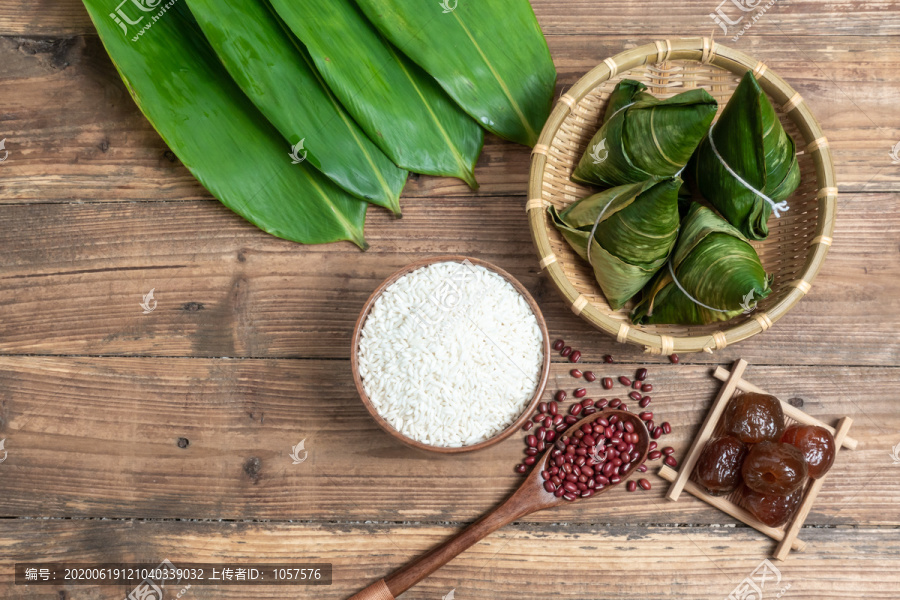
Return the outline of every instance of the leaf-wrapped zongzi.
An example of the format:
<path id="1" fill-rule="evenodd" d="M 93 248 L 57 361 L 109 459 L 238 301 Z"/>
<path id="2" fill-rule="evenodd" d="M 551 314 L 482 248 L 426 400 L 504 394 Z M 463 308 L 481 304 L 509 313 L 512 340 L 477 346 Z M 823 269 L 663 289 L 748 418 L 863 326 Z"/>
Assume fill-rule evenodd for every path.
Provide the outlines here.
<path id="1" fill-rule="evenodd" d="M 679 223 L 678 193 L 683 181 L 679 178 L 667 178 L 616 187 L 577 201 L 559 213 L 552 205 L 549 211 L 554 224 L 574 250 L 593 267 L 595 277 L 604 293 L 611 308 L 618 310 L 647 283 L 660 267 L 664 265 L 677 239 Z"/>
<path id="2" fill-rule="evenodd" d="M 754 240 L 766 239 L 768 233 L 767 222 L 773 211 L 777 217 L 789 208 L 785 199 L 799 186 L 800 174 L 793 140 L 785 131 L 770 102 L 752 74 L 748 71 L 723 110 L 722 114 L 698 148 L 688 172 L 693 174 L 700 192 L 726 219 L 747 237 Z"/>
<path id="3" fill-rule="evenodd" d="M 766 274 L 755 250 L 739 231 L 711 210 L 694 202 L 685 218 L 677 244 L 670 260 L 643 292 L 641 300 L 632 313 L 633 322 L 639 324 L 706 324 L 716 321 L 725 321 L 743 312 L 751 312 L 757 303 L 771 293 L 770 279 Z"/>
<path id="4" fill-rule="evenodd" d="M 662 101 L 647 92 L 644 84 L 631 80 L 623 80 L 614 89 L 607 104 L 603 125 L 593 137 L 573 173 L 572 179 L 578 182 L 611 186 L 640 182 L 655 177 L 666 177 L 679 174 L 707 132 L 717 110 L 716 100 L 703 89 L 692 89 Z"/>

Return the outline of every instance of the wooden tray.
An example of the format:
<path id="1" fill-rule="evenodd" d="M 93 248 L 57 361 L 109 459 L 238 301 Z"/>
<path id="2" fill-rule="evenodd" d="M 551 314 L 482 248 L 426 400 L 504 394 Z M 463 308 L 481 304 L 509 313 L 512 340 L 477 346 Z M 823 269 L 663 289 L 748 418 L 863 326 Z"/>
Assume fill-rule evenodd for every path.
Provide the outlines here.
<path id="1" fill-rule="evenodd" d="M 778 560 L 784 560 L 792 549 L 802 551 L 806 545 L 798 535 L 827 476 L 806 482 L 802 501 L 792 519 L 782 526 L 775 528 L 766 525 L 755 518 L 740 503 L 740 489 L 726 496 L 711 496 L 691 479 L 692 473 L 701 452 L 710 438 L 720 433 L 725 426 L 719 422 L 728 403 L 737 391 L 746 392 L 768 393 L 741 378 L 748 363 L 741 358 L 733 366 L 731 372 L 718 366 L 712 376 L 724 382 L 697 436 L 694 440 L 678 471 L 664 465 L 657 474 L 671 483 L 666 497 L 675 502 L 684 490 L 774 539 L 780 542 L 772 556 Z M 821 426 L 832 432 L 836 446 L 836 460 L 841 448 L 856 449 L 857 441 L 847 436 L 852 420 L 848 417 L 840 418 L 834 428 L 812 417 L 788 403 L 781 401 L 787 427 L 796 423 Z"/>

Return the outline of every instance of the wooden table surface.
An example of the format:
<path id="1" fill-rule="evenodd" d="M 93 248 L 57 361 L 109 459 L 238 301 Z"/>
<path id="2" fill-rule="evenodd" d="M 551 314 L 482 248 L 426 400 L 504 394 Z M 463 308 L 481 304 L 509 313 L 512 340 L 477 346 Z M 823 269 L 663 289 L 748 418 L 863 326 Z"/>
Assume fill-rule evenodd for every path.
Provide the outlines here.
<path id="1" fill-rule="evenodd" d="M 110 562 L 332 562 L 335 580 L 330 587 L 192 587 L 184 597 L 195 599 L 343 598 L 437 544 L 502 500 L 520 481 L 512 469 L 522 453 L 521 435 L 475 456 L 443 457 L 416 453 L 391 440 L 369 418 L 353 389 L 348 358 L 352 325 L 367 295 L 389 273 L 415 259 L 442 253 L 462 253 L 492 261 L 519 278 L 539 300 L 551 332 L 583 350 L 585 366 L 603 375 L 628 374 L 641 364 L 650 368 L 656 408 L 675 428 L 669 440 L 681 457 L 718 388 L 710 369 L 742 357 L 751 363 L 745 378 L 784 397 L 802 399 L 804 410 L 828 423 L 849 414 L 859 447 L 841 454 L 802 532 L 808 548 L 779 564 L 781 582 L 768 581 L 762 598 L 900 598 L 900 460 L 890 457 L 900 435 L 900 166 L 889 154 L 900 139 L 900 5 L 889 0 L 780 0 L 735 43 L 711 20 L 717 0 L 618 2 L 532 0 L 557 65 L 560 91 L 608 56 L 655 39 L 716 34 L 718 39 L 764 61 L 803 94 L 832 143 L 841 193 L 833 248 L 809 295 L 769 332 L 713 355 L 684 356 L 678 366 L 617 344 L 572 314 L 537 267 L 523 207 L 530 152 L 489 135 L 476 174 L 483 187 L 473 194 L 457 180 L 413 176 L 406 188 L 401 221 L 371 209 L 366 234 L 372 248 L 363 254 L 347 243 L 305 247 L 267 236 L 229 212 L 200 187 L 144 119 L 121 83 L 78 0 L 4 0 L 0 5 L 0 134 L 9 153 L 0 168 L 0 434 L 5 443 L 0 476 L 0 598 L 122 599 L 125 587 L 14 586 L 12 564 L 27 561 Z M 489 537 L 404 595 L 410 599 L 468 599 L 725 598 L 772 552 L 775 543 L 690 496 L 668 503 L 663 480 L 651 474 L 652 491 L 628 495 L 624 490 L 516 523 Z M 567 363 L 555 362 L 547 395 L 566 381 Z M 295 466 L 288 454 L 303 439 L 309 459 Z M 153 287 L 158 306 L 146 315 L 138 304 Z M 743 13 L 728 1 L 720 7 L 733 20 Z M 608 352 L 618 364 L 600 364 Z"/>

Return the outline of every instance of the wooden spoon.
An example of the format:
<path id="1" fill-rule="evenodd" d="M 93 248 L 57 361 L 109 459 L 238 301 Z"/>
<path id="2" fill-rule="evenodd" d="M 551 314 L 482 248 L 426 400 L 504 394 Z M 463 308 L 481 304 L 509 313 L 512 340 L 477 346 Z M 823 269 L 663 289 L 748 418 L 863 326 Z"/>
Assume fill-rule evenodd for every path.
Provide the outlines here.
<path id="1" fill-rule="evenodd" d="M 352 596 L 349 600 L 392 600 L 441 567 L 465 550 L 491 533 L 515 520 L 537 511 L 553 507 L 568 501 L 545 490 L 540 472 L 545 469 L 553 449 L 552 444 L 519 488 L 502 504 L 449 540 L 384 579 L 378 581 Z M 562 436 L 571 436 L 580 427 L 602 417 L 607 419 L 616 414 L 621 422 L 631 422 L 640 438 L 635 448 L 640 455 L 639 460 L 632 462 L 632 468 L 622 477 L 622 481 L 632 474 L 637 466 L 645 462 L 649 447 L 650 436 L 643 422 L 638 415 L 621 410 L 607 409 L 593 414 L 576 422 Z M 591 498 L 598 496 L 619 484 L 610 484 L 595 493 Z"/>

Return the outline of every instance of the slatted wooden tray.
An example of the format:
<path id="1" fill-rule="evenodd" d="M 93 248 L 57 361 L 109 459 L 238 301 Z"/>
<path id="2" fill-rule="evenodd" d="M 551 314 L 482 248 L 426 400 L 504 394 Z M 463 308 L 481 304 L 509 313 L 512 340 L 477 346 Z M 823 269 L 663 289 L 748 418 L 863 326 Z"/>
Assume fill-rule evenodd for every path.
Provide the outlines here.
<path id="1" fill-rule="evenodd" d="M 700 454 L 710 439 L 720 434 L 725 426 L 721 418 L 728 403 L 736 392 L 769 393 L 741 378 L 748 363 L 741 358 L 733 366 L 731 372 L 718 366 L 712 376 L 724 382 L 698 434 L 680 465 L 680 472 L 665 465 L 659 471 L 660 476 L 671 483 L 666 498 L 676 502 L 683 490 L 747 524 L 779 542 L 773 554 L 774 559 L 784 560 L 792 549 L 802 551 L 806 545 L 798 535 L 827 476 L 806 482 L 802 500 L 794 516 L 786 524 L 779 527 L 771 527 L 759 521 L 742 506 L 740 489 L 726 496 L 711 496 L 692 480 L 693 471 Z M 799 423 L 824 427 L 834 434 L 836 449 L 836 462 L 842 448 L 855 449 L 858 442 L 847 435 L 853 420 L 846 416 L 838 420 L 836 426 L 832 427 L 814 418 L 795 407 L 781 400 L 787 426 Z"/>

